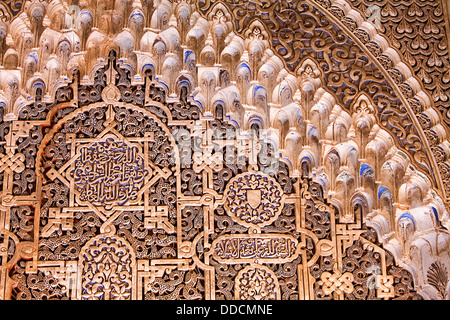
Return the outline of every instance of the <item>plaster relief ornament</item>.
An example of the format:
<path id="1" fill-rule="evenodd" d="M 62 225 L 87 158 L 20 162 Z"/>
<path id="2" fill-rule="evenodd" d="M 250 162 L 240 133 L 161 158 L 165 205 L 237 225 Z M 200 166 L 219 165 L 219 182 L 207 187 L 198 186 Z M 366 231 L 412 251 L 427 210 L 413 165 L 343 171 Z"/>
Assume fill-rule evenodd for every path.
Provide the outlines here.
<path id="1" fill-rule="evenodd" d="M 235 287 L 236 285 L 235 298 L 237 300 L 280 300 L 280 291 L 277 279 L 272 270 L 266 267 L 259 265 L 252 265 L 246 267 L 240 271 L 236 279 Z"/>
<path id="2" fill-rule="evenodd" d="M 270 176 L 260 173 L 245 173 L 237 176 L 230 181 L 225 192 L 227 198 L 225 204 L 227 211 L 234 221 L 248 227 L 253 226 L 258 226 L 260 227 L 271 224 L 281 213 L 283 192 L 279 184 Z"/>
<path id="3" fill-rule="evenodd" d="M 73 175 L 74 177 L 75 187 L 78 192 L 78 201 L 81 203 L 91 203 L 95 205 L 102 205 L 110 209 L 114 205 L 124 205 L 128 200 L 132 201 L 136 201 L 139 192 L 143 186 L 145 181 L 146 170 L 144 166 L 144 159 L 139 153 L 138 146 L 129 146 L 125 143 L 121 141 L 115 141 L 113 137 L 109 137 L 102 141 L 94 142 L 92 145 L 79 147 L 78 155 L 74 163 L 75 169 Z"/>
<path id="4" fill-rule="evenodd" d="M 93 239 L 87 243 L 82 251 L 80 258 L 80 268 L 82 272 L 81 284 L 82 288 L 81 293 L 81 299 L 86 300 L 131 300 L 133 291 L 133 275 L 135 263 L 133 250 L 127 242 L 123 239 L 112 236 L 106 236 L 102 235 Z"/>
<path id="5" fill-rule="evenodd" d="M 300 0 L 266 1 L 216 0 L 105 1 L 20 0 L 0 2 L 0 300 L 234 300 L 328 300 L 449 299 L 450 241 L 450 139 L 448 47 L 444 1 Z"/>

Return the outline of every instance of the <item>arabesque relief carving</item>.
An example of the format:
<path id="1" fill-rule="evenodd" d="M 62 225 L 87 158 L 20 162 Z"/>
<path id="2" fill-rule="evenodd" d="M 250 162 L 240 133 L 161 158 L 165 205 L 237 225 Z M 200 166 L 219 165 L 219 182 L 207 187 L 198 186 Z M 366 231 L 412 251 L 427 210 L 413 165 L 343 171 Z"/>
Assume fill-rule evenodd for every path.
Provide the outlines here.
<path id="1" fill-rule="evenodd" d="M 437 10 L 417 38 L 408 28 L 426 23 L 419 18 L 431 7 L 438 8 L 440 3 L 397 3 L 386 1 L 373 7 L 368 1 L 201 1 L 179 0 L 94 1 L 29 0 L 0 5 L 0 298 L 16 300 L 53 299 L 88 300 L 186 300 L 427 299 L 449 299 L 450 239 L 448 214 L 450 191 L 447 101 L 447 44 L 436 30 L 445 16 Z M 433 33 L 427 47 L 440 47 L 434 54 L 421 47 Z M 407 7 L 408 18 L 400 18 Z"/>

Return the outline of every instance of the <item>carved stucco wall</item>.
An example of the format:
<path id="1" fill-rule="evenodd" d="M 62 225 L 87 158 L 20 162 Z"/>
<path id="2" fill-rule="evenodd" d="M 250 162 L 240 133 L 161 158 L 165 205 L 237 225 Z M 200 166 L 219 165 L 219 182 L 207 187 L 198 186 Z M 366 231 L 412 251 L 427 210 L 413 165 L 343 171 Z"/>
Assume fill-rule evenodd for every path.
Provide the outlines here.
<path id="1" fill-rule="evenodd" d="M 145 1 L 32 1 L 0 2 L 0 172 L 1 194 L 0 219 L 0 298 L 11 299 L 449 299 L 450 242 L 448 210 L 450 201 L 449 84 L 448 24 L 446 3 L 438 1 Z"/>

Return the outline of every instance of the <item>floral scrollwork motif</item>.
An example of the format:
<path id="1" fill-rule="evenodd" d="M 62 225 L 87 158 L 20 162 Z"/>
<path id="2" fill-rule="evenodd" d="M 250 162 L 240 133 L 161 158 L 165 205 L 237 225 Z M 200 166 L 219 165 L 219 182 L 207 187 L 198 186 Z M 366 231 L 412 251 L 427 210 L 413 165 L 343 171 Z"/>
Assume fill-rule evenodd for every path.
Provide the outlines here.
<path id="1" fill-rule="evenodd" d="M 115 236 L 105 235 L 100 235 L 90 240 L 82 250 L 79 262 L 79 267 L 82 272 L 82 286 L 81 299 L 92 300 L 128 300 L 132 299 L 133 272 L 135 272 L 135 261 L 134 252 L 131 246 L 123 239 Z"/>
<path id="2" fill-rule="evenodd" d="M 235 290 L 235 300 L 276 300 L 280 299 L 280 290 L 277 278 L 273 272 L 273 271 L 268 268 L 261 265 L 256 264 L 254 265 L 250 265 L 241 270 L 237 276 L 235 282 L 236 289 Z"/>

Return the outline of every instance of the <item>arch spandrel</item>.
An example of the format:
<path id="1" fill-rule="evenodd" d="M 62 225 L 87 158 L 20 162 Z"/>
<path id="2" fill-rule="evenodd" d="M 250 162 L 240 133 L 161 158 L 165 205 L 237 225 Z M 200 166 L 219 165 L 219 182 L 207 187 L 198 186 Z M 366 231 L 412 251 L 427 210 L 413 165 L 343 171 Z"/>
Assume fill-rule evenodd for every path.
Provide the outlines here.
<path id="1" fill-rule="evenodd" d="M 441 118 L 428 96 L 398 54 L 365 18 L 345 2 L 197 2 L 120 3 L 106 2 L 94 9 L 88 2 L 80 4 L 77 19 L 63 19 L 64 4 L 54 0 L 43 6 L 33 3 L 9 25 L 7 46 L 26 58 L 26 73 L 7 65 L 0 72 L 12 76 L 2 85 L 2 177 L 2 264 L 1 295 L 8 299 L 70 298 L 127 299 L 385 299 L 446 298 L 443 275 L 448 266 L 448 215 L 445 195 L 446 127 L 437 125 Z M 123 271 L 128 284 L 117 284 L 113 278 L 106 279 L 112 269 Z M 104 251 L 102 263 L 85 270 L 86 262 L 97 254 Z M 30 44 L 18 39 L 19 32 L 28 32 Z M 28 281 L 37 281 L 40 290 L 29 291 Z M 127 255 L 127 263 L 111 262 L 123 253 Z M 90 276 L 80 282 L 80 269 Z M 11 85 L 17 94 L 4 94 Z M 254 287 L 263 281 L 267 291 Z"/>

